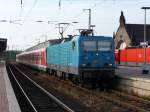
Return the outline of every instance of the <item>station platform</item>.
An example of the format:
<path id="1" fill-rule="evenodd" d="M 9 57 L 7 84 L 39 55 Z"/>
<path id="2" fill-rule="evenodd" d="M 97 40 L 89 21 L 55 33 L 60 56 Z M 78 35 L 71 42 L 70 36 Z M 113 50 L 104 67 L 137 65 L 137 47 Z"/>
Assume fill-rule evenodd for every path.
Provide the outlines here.
<path id="1" fill-rule="evenodd" d="M 142 67 L 131 67 L 123 66 L 119 66 L 116 70 L 116 75 L 120 77 L 121 78 L 120 83 L 118 86 L 119 89 L 129 91 L 127 92 L 132 92 L 141 96 L 150 96 L 150 75 L 148 74 L 142 74 Z"/>
<path id="2" fill-rule="evenodd" d="M 1 61 L 0 62 L 0 112 L 21 112 L 20 108 L 15 95 L 9 79 L 8 76 L 5 65 L 5 62 Z"/>

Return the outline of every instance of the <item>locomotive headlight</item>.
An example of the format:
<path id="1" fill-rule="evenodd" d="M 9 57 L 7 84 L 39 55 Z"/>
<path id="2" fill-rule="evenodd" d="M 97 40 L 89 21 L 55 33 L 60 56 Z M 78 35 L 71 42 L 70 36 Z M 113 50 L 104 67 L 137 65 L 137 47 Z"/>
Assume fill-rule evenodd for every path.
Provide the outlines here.
<path id="1" fill-rule="evenodd" d="M 82 66 L 86 66 L 86 64 L 82 64 Z"/>
<path id="2" fill-rule="evenodd" d="M 112 64 L 109 64 L 109 66 L 112 66 Z"/>
<path id="3" fill-rule="evenodd" d="M 99 53 L 96 53 L 96 56 L 99 56 Z"/>

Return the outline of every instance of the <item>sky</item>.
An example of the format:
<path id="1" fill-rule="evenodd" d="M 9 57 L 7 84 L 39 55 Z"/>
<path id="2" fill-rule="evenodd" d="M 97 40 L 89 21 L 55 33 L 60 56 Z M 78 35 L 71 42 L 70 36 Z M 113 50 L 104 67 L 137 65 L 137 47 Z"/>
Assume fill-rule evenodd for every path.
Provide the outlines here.
<path id="1" fill-rule="evenodd" d="M 88 28 L 88 12 L 82 10 L 91 8 L 92 12 L 92 25 L 96 26 L 94 29 L 95 35 L 108 36 L 113 36 L 113 32 L 117 31 L 119 24 L 119 19 L 121 11 L 123 11 L 127 23 L 144 24 L 144 11 L 140 7 L 146 6 L 150 6 L 150 0 L 61 0 L 61 3 L 59 7 L 59 0 L 22 0 L 22 9 L 21 6 L 21 0 L 0 0 L 0 38 L 8 38 L 8 45 L 7 49 L 23 50 L 46 40 L 57 38 L 61 38 L 58 32 L 57 24 L 62 22 L 71 23 L 63 35 L 73 34 L 71 35 L 78 34 L 77 28 L 78 29 Z M 147 10 L 147 24 L 150 24 L 150 10 Z M 8 20 L 5 22 L 1 20 Z M 71 22 L 78 22 L 76 24 Z M 44 21 L 42 22 L 36 22 L 38 21 Z M 50 24 L 47 23 L 50 21 Z"/>

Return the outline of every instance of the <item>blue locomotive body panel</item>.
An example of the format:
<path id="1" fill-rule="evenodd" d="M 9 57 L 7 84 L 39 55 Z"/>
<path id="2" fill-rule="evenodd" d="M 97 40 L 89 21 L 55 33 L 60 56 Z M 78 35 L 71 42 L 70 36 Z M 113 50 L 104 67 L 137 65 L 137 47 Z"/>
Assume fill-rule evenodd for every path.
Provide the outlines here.
<path id="1" fill-rule="evenodd" d="M 64 72 L 70 73 L 78 72 L 77 69 L 79 65 L 79 46 L 78 41 L 79 43 L 78 39 L 80 37 L 75 38 L 70 41 L 69 41 L 55 45 L 51 46 L 50 45 L 47 49 L 47 63 L 49 68 L 51 69 L 58 70 Z M 72 46 L 72 43 L 75 42 L 75 47 Z M 76 74 L 78 73 L 74 73 Z"/>
<path id="2" fill-rule="evenodd" d="M 110 70 L 114 70 L 115 68 L 115 52 L 114 41 L 112 37 L 94 36 L 76 36 L 69 41 L 55 45 L 49 46 L 47 49 L 47 60 L 48 68 L 52 69 L 53 70 L 60 71 L 66 73 L 78 75 L 82 73 L 82 71 L 92 71 L 97 70 L 95 71 Z"/>
<path id="3" fill-rule="evenodd" d="M 79 60 L 80 58 L 80 67 L 84 68 L 95 69 L 103 69 L 101 70 L 108 69 L 112 69 L 110 68 L 114 69 L 115 67 L 115 56 L 114 51 L 115 53 L 114 41 L 112 37 L 95 36 L 94 37 L 90 37 L 82 38 L 81 43 L 80 56 Z M 90 45 L 85 45 L 84 47 L 84 43 L 86 42 L 86 44 L 92 44 Z"/>

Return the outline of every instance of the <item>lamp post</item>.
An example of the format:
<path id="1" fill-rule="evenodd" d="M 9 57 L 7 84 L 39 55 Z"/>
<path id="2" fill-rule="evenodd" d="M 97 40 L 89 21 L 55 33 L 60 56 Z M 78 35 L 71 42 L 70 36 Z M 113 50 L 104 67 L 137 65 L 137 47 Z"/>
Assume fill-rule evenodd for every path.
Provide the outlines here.
<path id="1" fill-rule="evenodd" d="M 88 28 L 90 31 L 91 27 L 91 9 L 84 9 L 82 10 L 85 11 L 87 10 L 89 13 L 89 21 Z"/>
<path id="2" fill-rule="evenodd" d="M 143 73 L 147 73 L 149 70 L 147 70 L 146 63 L 146 47 L 147 43 L 146 42 L 146 10 L 149 9 L 150 9 L 150 7 L 141 7 L 142 10 L 143 8 L 145 13 L 144 16 L 144 66 Z M 148 66 L 148 68 L 149 68 L 149 67 Z"/>

